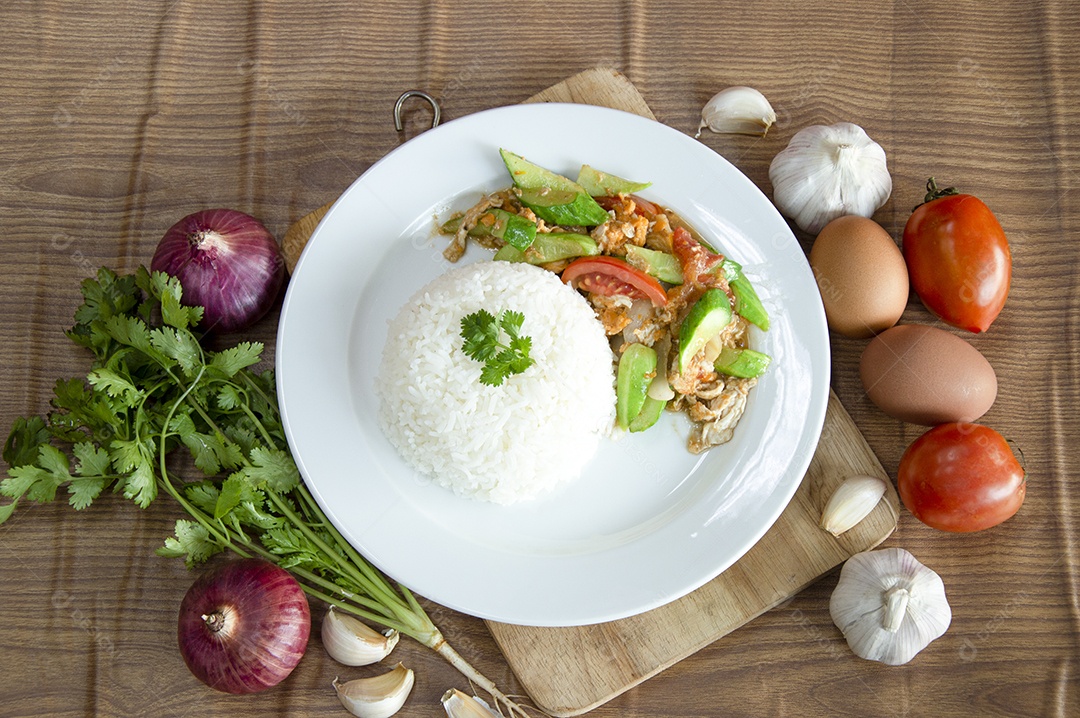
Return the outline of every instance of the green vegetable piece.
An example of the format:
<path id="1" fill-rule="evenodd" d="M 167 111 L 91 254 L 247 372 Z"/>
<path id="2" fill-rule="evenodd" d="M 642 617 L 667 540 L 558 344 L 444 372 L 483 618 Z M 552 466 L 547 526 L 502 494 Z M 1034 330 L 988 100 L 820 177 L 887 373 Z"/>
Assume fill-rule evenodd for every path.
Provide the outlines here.
<path id="1" fill-rule="evenodd" d="M 605 196 L 612 196 L 620 194 L 630 194 L 641 191 L 651 186 L 649 182 L 642 183 L 629 180 L 598 170 L 588 165 L 582 165 L 577 181 L 592 197 Z"/>
<path id="2" fill-rule="evenodd" d="M 640 432 L 652 427 L 659 419 L 663 412 L 668 401 L 655 399 L 647 395 L 641 410 L 636 417 L 632 419 L 629 425 L 629 431 L 633 433 Z"/>
<path id="3" fill-rule="evenodd" d="M 605 223 L 609 218 L 607 212 L 594 201 L 588 194 L 583 192 L 575 193 L 547 188 L 530 188 L 521 190 L 520 199 L 522 203 L 532 209 L 537 216 L 552 225 L 575 226 L 595 226 Z"/>
<path id="4" fill-rule="evenodd" d="M 532 242 L 536 235 L 537 228 L 535 223 L 524 217 L 505 210 L 496 208 L 483 213 L 474 226 L 469 230 L 468 235 L 473 237 L 486 236 L 492 236 L 502 239 L 508 244 L 519 249 L 526 249 Z M 463 217 L 456 217 L 449 220 L 440 226 L 440 232 L 447 234 L 455 234 L 459 230 Z"/>
<path id="5" fill-rule="evenodd" d="M 719 289 L 711 288 L 703 293 L 681 324 L 679 334 L 679 370 L 683 371 L 695 355 L 732 320 L 732 312 L 730 303 L 726 293 Z"/>
<path id="6" fill-rule="evenodd" d="M 764 353 L 749 349 L 736 349 L 725 346 L 714 363 L 714 368 L 719 372 L 733 377 L 750 378 L 758 377 L 765 372 L 771 362 L 771 357 Z"/>
<path id="7" fill-rule="evenodd" d="M 508 246 L 502 247 L 493 257 L 497 261 L 525 262 L 536 265 L 540 265 L 569 258 L 597 255 L 601 252 L 593 239 L 585 235 L 570 233 L 537 234 L 531 245 L 524 251 Z"/>
<path id="8" fill-rule="evenodd" d="M 656 374 L 657 358 L 656 351 L 646 345 L 634 343 L 626 348 L 619 360 L 616 383 L 616 414 L 617 424 L 624 429 L 629 428 L 631 423 L 641 412 L 646 401 L 648 388 Z"/>
<path id="9" fill-rule="evenodd" d="M 498 319 L 488 311 L 482 309 L 461 319 L 461 335 L 464 339 L 462 350 L 469 357 L 484 364 L 480 378 L 480 383 L 491 386 L 500 386 L 509 375 L 521 373 L 534 364 L 529 355 L 531 347 L 531 337 L 519 334 L 525 318 L 522 313 L 504 309 Z M 502 343 L 501 336 L 504 331 L 508 338 L 508 343 Z"/>
<path id="10" fill-rule="evenodd" d="M 608 220 L 608 213 L 576 182 L 548 170 L 502 148 L 500 153 L 515 186 L 521 190 L 521 201 L 549 224 L 583 226 L 596 226 Z"/>
<path id="11" fill-rule="evenodd" d="M 765 331 L 769 330 L 770 322 L 768 313 L 751 283 L 746 277 L 742 271 L 741 265 L 729 259 L 725 259 L 722 264 L 724 273 L 736 299 L 736 312 L 748 321 Z"/>
<path id="12" fill-rule="evenodd" d="M 664 282 L 671 284 L 682 284 L 684 280 L 680 263 L 676 257 L 668 253 L 627 244 L 625 247 L 627 263 L 636 268 Z"/>
<path id="13" fill-rule="evenodd" d="M 460 227 L 464 218 L 463 214 L 458 216 L 453 217 L 441 224 L 438 231 L 442 234 L 447 235 L 455 235 Z"/>

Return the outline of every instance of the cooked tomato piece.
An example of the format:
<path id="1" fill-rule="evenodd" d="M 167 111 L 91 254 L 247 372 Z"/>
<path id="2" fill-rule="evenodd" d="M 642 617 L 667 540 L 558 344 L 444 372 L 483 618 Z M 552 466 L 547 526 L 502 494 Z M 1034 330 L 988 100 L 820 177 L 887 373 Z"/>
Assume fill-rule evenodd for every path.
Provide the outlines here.
<path id="1" fill-rule="evenodd" d="M 684 227 L 675 227 L 672 239 L 673 252 L 680 262 L 685 282 L 700 283 L 710 286 L 715 286 L 718 277 L 722 275 L 721 267 L 724 257 L 708 250 L 697 241 L 693 237 Z"/>
<path id="2" fill-rule="evenodd" d="M 654 217 L 662 212 L 660 208 L 650 201 L 632 194 L 627 196 L 634 201 L 635 205 L 634 213 L 643 216 Z M 609 211 L 614 209 L 622 203 L 618 196 L 598 196 L 593 199 L 604 209 Z"/>
<path id="3" fill-rule="evenodd" d="M 658 306 L 667 305 L 667 295 L 662 285 L 655 279 L 621 260 L 606 256 L 580 257 L 567 266 L 562 273 L 563 282 L 576 288 L 605 296 L 622 295 L 633 298 L 648 299 Z"/>

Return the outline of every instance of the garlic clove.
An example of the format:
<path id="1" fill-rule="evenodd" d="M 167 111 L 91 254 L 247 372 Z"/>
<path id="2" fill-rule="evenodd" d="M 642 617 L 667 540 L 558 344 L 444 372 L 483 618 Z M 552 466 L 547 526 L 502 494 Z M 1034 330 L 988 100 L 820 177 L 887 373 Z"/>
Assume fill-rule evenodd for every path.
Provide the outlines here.
<path id="1" fill-rule="evenodd" d="M 885 481 L 877 477 L 865 476 L 852 476 L 844 481 L 831 496 L 822 514 L 820 526 L 834 536 L 838 536 L 851 529 L 869 515 L 884 495 L 887 487 Z"/>
<path id="2" fill-rule="evenodd" d="M 475 696 L 471 697 L 457 689 L 449 689 L 442 697 L 441 701 L 446 712 L 448 718 L 499 718 L 499 714 L 492 710 L 486 702 Z"/>
<path id="3" fill-rule="evenodd" d="M 951 612 L 940 575 L 922 564 L 910 553 L 899 547 L 856 554 L 847 560 L 842 568 L 839 581 L 830 599 L 830 615 L 845 637 L 851 650 L 858 656 L 890 665 L 900 665 L 908 662 L 930 643 L 945 633 L 951 622 Z"/>
<path id="4" fill-rule="evenodd" d="M 870 218 L 891 196 L 892 182 L 883 148 L 871 139 L 862 128 L 851 123 L 838 123 L 830 126 L 817 125 L 804 128 L 794 135 L 786 148 L 776 155 L 770 165 L 769 172 L 774 202 L 782 214 L 792 219 L 804 231 L 816 234 L 831 220 L 843 215 L 857 215 Z"/>
<path id="5" fill-rule="evenodd" d="M 399 633 L 391 628 L 384 633 L 379 633 L 354 617 L 336 611 L 331 605 L 322 622 L 321 635 L 324 646 L 328 653 L 335 661 L 348 666 L 360 666 L 372 664 L 386 657 L 398 643 Z"/>
<path id="6" fill-rule="evenodd" d="M 398 663 L 396 667 L 388 672 L 378 676 L 356 679 L 341 684 L 336 677 L 333 685 L 342 704 L 350 713 L 358 718 L 389 718 L 399 711 L 413 688 L 414 682 L 414 672 Z"/>
<path id="7" fill-rule="evenodd" d="M 723 90 L 712 97 L 703 108 L 701 115 L 701 122 L 695 137 L 700 137 L 701 130 L 708 127 L 712 132 L 764 136 L 776 120 L 776 114 L 768 101 L 762 93 L 754 88 L 743 86 L 735 86 Z"/>

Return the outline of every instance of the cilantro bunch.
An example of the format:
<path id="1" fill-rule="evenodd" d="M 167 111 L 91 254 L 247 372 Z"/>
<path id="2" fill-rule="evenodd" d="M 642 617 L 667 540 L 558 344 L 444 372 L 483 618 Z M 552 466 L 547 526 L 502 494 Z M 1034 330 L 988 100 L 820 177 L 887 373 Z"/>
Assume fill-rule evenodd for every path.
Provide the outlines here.
<path id="1" fill-rule="evenodd" d="M 164 557 L 183 557 L 190 568 L 227 549 L 243 557 L 259 556 L 291 571 L 309 595 L 355 615 L 406 634 L 434 649 L 518 716 L 522 710 L 455 652 L 406 586 L 394 585 L 353 549 L 327 519 L 305 487 L 288 448 L 277 404 L 273 370 L 256 371 L 264 347 L 258 342 L 243 342 L 219 351 L 207 351 L 197 328 L 203 309 L 183 305 L 180 281 L 141 267 L 132 275 L 120 276 L 105 267 L 81 285 L 84 300 L 66 336 L 94 355 L 87 376 L 57 381 L 48 415 L 16 419 L 2 452 L 10 468 L 0 490 L 12 502 L 0 507 L 0 524 L 24 501 L 51 502 L 62 489 L 75 510 L 86 509 L 108 488 L 145 509 L 164 491 L 188 513 L 156 552 Z"/>

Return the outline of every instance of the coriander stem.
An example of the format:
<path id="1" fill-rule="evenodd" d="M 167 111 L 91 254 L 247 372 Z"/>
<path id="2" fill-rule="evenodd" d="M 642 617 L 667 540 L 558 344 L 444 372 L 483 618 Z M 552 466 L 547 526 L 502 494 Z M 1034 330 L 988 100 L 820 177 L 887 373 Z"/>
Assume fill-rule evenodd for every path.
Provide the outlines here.
<path id="1" fill-rule="evenodd" d="M 320 522 L 342 550 L 346 553 L 355 565 L 359 569 L 367 576 L 372 583 L 383 589 L 385 597 L 398 603 L 402 603 L 400 597 L 396 595 L 393 588 L 384 576 L 380 573 L 349 544 L 340 533 L 318 508 L 314 499 L 303 483 L 298 486 L 298 492 L 303 499 L 314 511 L 316 515 L 321 517 Z"/>
<path id="2" fill-rule="evenodd" d="M 310 540 L 330 559 L 340 567 L 343 573 L 353 580 L 366 591 L 375 596 L 379 595 L 378 588 L 352 564 L 342 558 L 340 554 L 328 545 L 279 497 L 275 491 L 266 488 L 265 493 L 282 513 Z"/>

